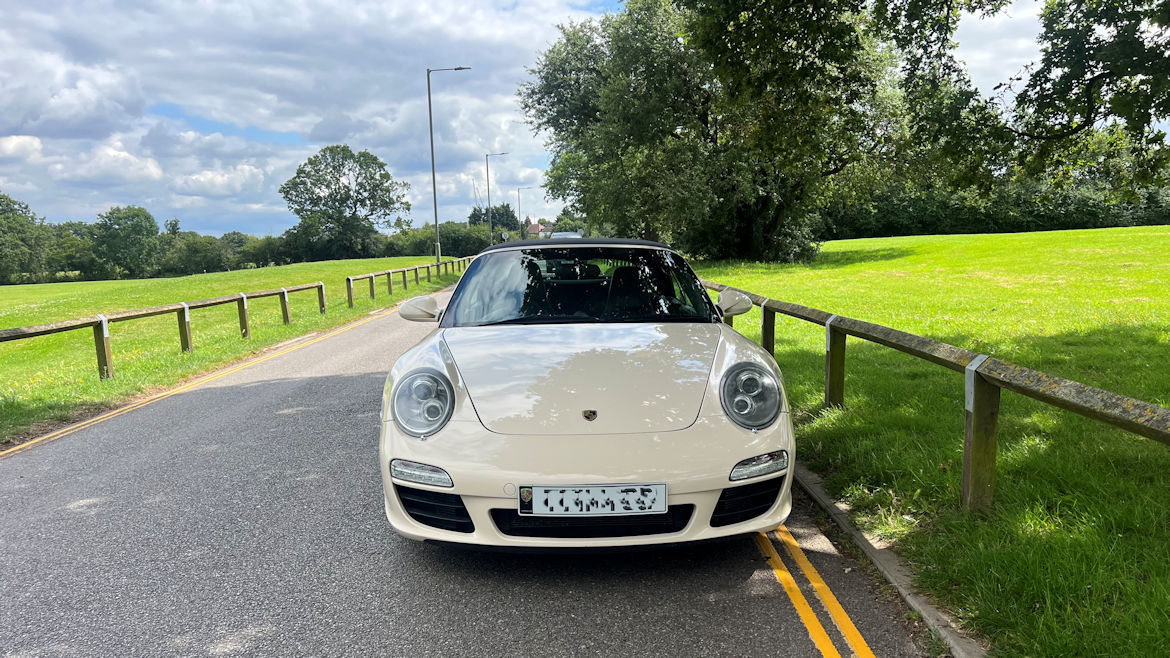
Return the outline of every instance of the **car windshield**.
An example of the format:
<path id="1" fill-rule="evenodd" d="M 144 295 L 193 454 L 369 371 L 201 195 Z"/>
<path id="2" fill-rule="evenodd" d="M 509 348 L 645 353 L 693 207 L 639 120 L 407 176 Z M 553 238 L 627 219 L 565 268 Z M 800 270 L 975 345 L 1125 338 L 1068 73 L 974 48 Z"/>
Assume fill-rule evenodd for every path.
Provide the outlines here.
<path id="1" fill-rule="evenodd" d="M 537 324 L 605 322 L 717 322 L 715 308 L 693 273 L 680 256 L 665 249 L 597 246 L 502 250 L 483 254 L 466 271 L 443 317 L 442 327 L 461 327 L 503 324 Z"/>

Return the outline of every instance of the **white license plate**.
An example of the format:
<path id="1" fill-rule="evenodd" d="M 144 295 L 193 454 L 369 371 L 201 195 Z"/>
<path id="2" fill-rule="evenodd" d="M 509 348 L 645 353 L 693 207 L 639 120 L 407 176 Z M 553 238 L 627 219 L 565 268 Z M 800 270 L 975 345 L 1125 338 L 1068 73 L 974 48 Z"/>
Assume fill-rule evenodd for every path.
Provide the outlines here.
<path id="1" fill-rule="evenodd" d="M 665 484 L 625 484 L 621 485 L 599 485 L 555 486 L 525 485 L 518 488 L 519 513 L 523 515 L 544 516 L 605 516 L 667 513 L 667 488 Z"/>

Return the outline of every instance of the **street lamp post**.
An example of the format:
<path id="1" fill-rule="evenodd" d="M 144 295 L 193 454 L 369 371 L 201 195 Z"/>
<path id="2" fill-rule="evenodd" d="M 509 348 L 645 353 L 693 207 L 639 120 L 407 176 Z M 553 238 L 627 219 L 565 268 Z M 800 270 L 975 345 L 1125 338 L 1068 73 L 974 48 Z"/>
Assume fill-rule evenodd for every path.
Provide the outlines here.
<path id="1" fill-rule="evenodd" d="M 434 149 L 433 126 L 433 116 L 431 96 L 431 73 L 438 71 L 457 71 L 468 70 L 472 67 L 462 66 L 448 68 L 426 69 L 427 73 L 428 118 L 430 138 L 430 150 L 432 170 L 432 186 L 434 213 L 436 253 L 436 263 L 441 262 L 441 245 L 440 247 L 437 207 L 437 192 Z"/>
<path id="2" fill-rule="evenodd" d="M 516 212 L 518 220 L 523 227 L 523 218 L 521 212 L 521 199 L 520 192 L 521 190 L 534 189 L 535 186 L 517 187 L 517 207 Z"/>
<path id="3" fill-rule="evenodd" d="M 485 164 L 487 183 L 487 212 L 489 224 L 489 243 L 494 245 L 494 238 L 492 222 L 492 210 L 490 192 L 490 167 L 489 158 L 493 156 L 500 156 L 507 155 L 507 152 L 501 152 L 499 153 L 491 153 L 485 154 Z"/>

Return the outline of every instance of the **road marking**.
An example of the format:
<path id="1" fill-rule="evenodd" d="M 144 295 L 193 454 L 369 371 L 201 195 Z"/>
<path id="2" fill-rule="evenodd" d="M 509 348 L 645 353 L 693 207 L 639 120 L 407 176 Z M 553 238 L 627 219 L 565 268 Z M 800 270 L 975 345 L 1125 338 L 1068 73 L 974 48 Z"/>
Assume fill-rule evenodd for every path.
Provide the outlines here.
<path id="1" fill-rule="evenodd" d="M 91 426 L 153 403 L 192 389 L 244 369 L 303 348 L 358 327 L 377 319 L 393 314 L 399 309 L 395 306 L 387 311 L 358 320 L 331 331 L 316 338 L 299 343 L 288 348 L 255 358 L 184 384 L 174 388 L 50 433 L 0 452 L 0 460 L 37 445 L 64 437 Z M 434 296 L 443 291 L 430 294 Z"/>
<path id="2" fill-rule="evenodd" d="M 856 656 L 860 658 L 875 658 L 874 654 L 843 608 L 815 568 L 807 558 L 787 528 L 781 524 L 775 532 L 813 587 L 818 597 L 829 612 L 838 629 L 846 639 Z"/>
<path id="3" fill-rule="evenodd" d="M 767 558 L 777 579 L 782 585 L 794 606 L 810 637 L 822 655 L 828 658 L 842 658 L 794 580 L 768 536 L 763 533 L 757 533 L 755 538 L 760 549 Z"/>

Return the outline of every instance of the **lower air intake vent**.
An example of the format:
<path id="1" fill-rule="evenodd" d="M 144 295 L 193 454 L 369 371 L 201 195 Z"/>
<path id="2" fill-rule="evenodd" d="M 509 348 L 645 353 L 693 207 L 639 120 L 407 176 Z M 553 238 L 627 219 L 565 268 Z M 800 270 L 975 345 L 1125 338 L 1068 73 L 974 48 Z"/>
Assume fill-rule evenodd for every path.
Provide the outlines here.
<path id="1" fill-rule="evenodd" d="M 674 533 L 683 530 L 689 522 L 694 510 L 694 505 L 671 505 L 667 513 L 638 515 L 598 517 L 549 517 L 521 515 L 514 509 L 493 509 L 490 514 L 501 533 L 511 536 L 549 538 L 572 538 L 576 539 L 626 537 Z"/>
<path id="2" fill-rule="evenodd" d="M 411 518 L 420 523 L 442 529 L 465 533 L 474 532 L 474 525 L 460 497 L 456 495 L 406 487 L 395 484 L 395 490 L 404 508 Z"/>
<path id="3" fill-rule="evenodd" d="M 765 513 L 774 505 L 784 484 L 785 475 L 762 482 L 724 489 L 713 512 L 710 523 L 711 527 L 721 527 L 749 520 Z"/>

